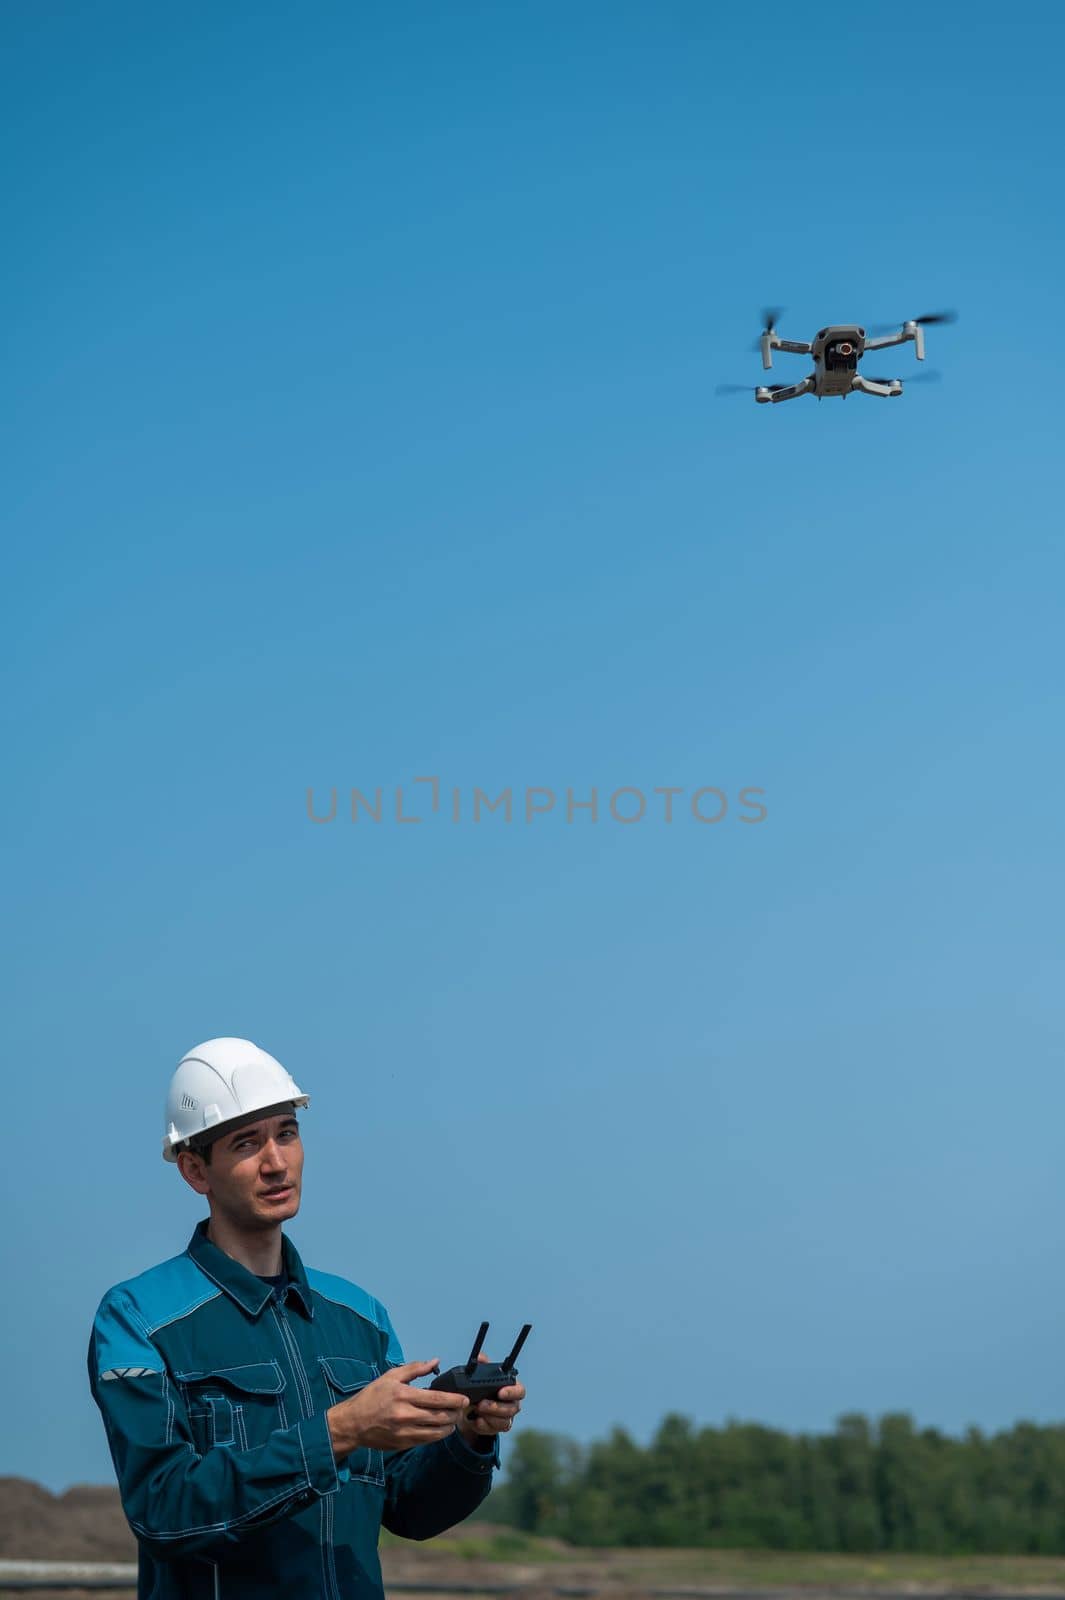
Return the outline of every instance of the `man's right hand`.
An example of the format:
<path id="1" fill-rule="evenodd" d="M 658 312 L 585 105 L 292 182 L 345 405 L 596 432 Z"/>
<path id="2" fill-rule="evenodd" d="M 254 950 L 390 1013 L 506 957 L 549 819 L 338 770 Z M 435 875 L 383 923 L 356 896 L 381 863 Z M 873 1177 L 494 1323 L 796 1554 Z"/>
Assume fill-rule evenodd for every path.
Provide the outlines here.
<path id="1" fill-rule="evenodd" d="M 440 1369 L 436 1360 L 411 1362 L 393 1368 L 352 1396 L 328 1409 L 326 1417 L 335 1456 L 338 1460 L 359 1448 L 372 1448 L 387 1451 L 402 1450 L 448 1437 L 468 1410 L 468 1398 L 457 1394 L 412 1387 L 414 1380 Z"/>

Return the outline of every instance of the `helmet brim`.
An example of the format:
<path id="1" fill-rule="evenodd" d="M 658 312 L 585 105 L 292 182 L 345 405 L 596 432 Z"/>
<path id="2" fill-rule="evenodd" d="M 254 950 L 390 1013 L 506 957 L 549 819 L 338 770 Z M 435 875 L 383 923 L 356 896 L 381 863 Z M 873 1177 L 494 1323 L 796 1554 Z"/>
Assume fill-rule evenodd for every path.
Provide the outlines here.
<path id="1" fill-rule="evenodd" d="M 309 1103 L 310 1096 L 303 1095 L 296 1098 L 251 1111 L 241 1116 L 221 1122 L 187 1140 L 181 1141 L 171 1146 L 167 1140 L 164 1146 L 164 1159 L 174 1163 L 182 1151 L 200 1152 L 212 1145 L 220 1138 L 272 1116 L 305 1108 Z"/>

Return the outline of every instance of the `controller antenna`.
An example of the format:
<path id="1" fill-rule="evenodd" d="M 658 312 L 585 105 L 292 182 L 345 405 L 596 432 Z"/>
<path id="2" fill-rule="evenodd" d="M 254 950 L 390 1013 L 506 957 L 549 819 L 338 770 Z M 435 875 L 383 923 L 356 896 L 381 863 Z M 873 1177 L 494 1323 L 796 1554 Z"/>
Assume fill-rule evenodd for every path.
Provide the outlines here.
<path id="1" fill-rule="evenodd" d="M 484 1321 L 480 1326 L 464 1370 L 467 1376 L 473 1376 L 478 1360 L 489 1326 L 488 1322 Z"/>
<path id="2" fill-rule="evenodd" d="M 507 1372 L 513 1371 L 518 1356 L 531 1329 L 532 1325 L 527 1323 L 521 1328 L 513 1347 L 509 1354 L 501 1365 L 503 1370 Z"/>

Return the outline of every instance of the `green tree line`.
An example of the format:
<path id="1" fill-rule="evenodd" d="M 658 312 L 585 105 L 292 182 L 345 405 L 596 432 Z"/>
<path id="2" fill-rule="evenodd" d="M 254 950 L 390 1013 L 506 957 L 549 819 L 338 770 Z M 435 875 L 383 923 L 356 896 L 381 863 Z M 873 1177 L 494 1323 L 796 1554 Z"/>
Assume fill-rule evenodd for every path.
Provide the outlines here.
<path id="1" fill-rule="evenodd" d="M 877 1423 L 852 1413 L 839 1419 L 833 1434 L 799 1436 L 746 1422 L 699 1428 L 681 1415 L 667 1415 L 648 1446 L 640 1446 L 620 1427 L 606 1439 L 583 1447 L 560 1435 L 524 1428 L 510 1443 L 507 1478 L 484 1509 L 495 1521 L 583 1546 L 706 1546 L 835 1552 L 1065 1553 L 1065 1426 L 1020 1424 L 991 1436 L 973 1428 L 957 1439 L 932 1428 L 918 1429 L 907 1414 L 884 1415 Z"/>

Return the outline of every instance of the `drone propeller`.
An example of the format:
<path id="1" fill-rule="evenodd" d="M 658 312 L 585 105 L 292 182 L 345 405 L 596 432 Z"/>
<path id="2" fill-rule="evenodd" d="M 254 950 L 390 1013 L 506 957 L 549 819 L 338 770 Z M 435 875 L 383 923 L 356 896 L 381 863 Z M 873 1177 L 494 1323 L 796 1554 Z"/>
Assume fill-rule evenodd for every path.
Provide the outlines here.
<path id="1" fill-rule="evenodd" d="M 762 339 L 765 334 L 771 334 L 775 332 L 777 322 L 783 314 L 783 308 L 777 307 L 764 308 L 762 314 L 764 329 L 763 333 L 753 343 L 751 347 L 752 351 L 759 351 L 762 346 Z"/>
<path id="2" fill-rule="evenodd" d="M 951 310 L 946 310 L 907 319 L 900 323 L 884 324 L 879 324 L 869 329 L 869 334 L 874 337 L 878 335 L 893 332 L 904 326 L 906 321 L 921 325 L 950 324 L 958 320 L 958 312 Z"/>
<path id="3" fill-rule="evenodd" d="M 773 393 L 789 386 L 785 384 L 760 385 L 734 384 L 718 384 L 715 391 L 718 396 L 740 393 L 752 393 L 761 388 L 767 388 Z"/>

